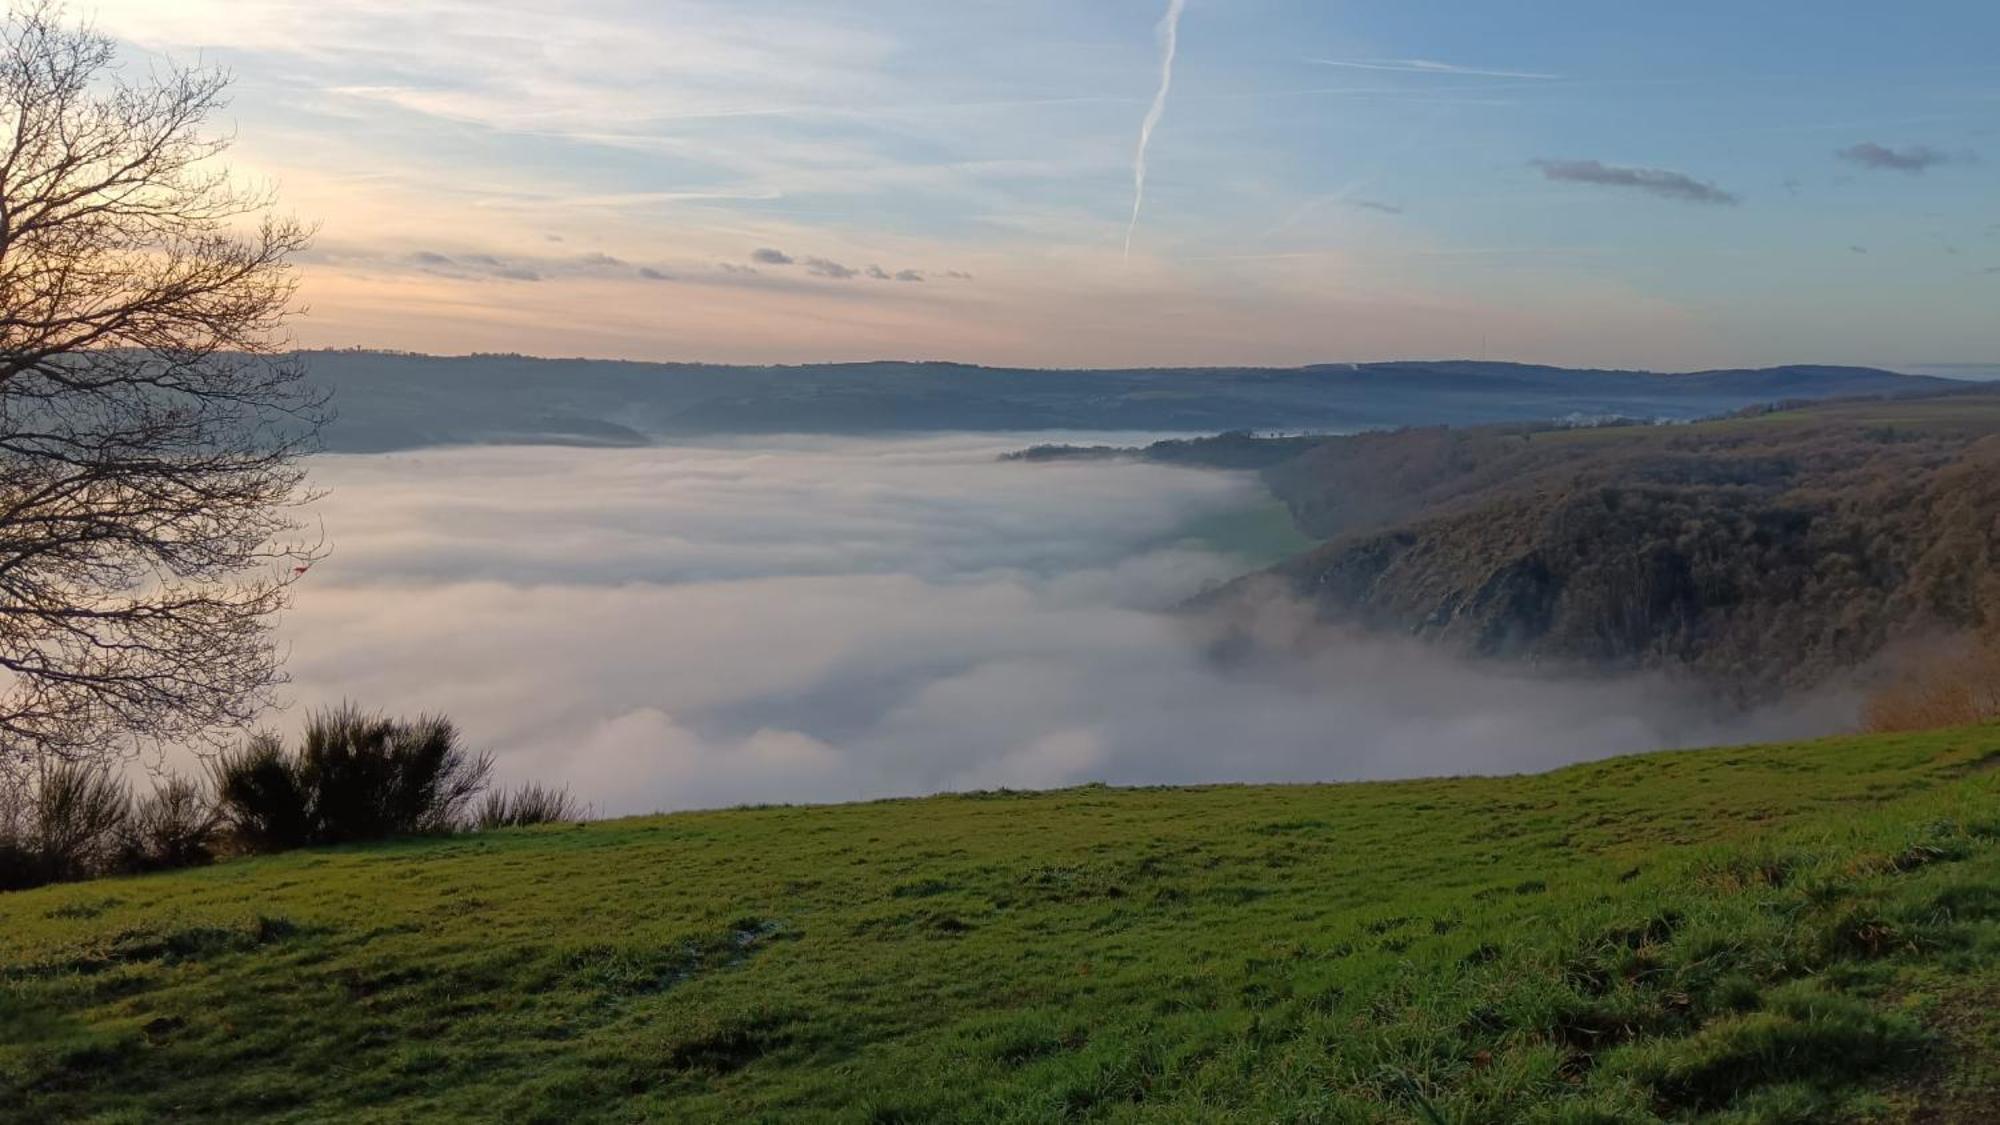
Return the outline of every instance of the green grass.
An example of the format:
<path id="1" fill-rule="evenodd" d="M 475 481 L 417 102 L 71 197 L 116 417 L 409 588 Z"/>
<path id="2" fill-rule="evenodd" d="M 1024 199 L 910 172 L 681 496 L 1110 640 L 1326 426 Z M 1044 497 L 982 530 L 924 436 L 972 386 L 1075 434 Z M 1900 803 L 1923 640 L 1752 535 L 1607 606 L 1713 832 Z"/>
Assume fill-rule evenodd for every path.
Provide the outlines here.
<path id="1" fill-rule="evenodd" d="M 1224 511 L 1190 520 L 1165 539 L 1170 542 L 1232 555 L 1252 566 L 1266 566 L 1312 548 L 1318 542 L 1300 531 L 1287 505 L 1273 498 L 1258 504 Z"/>
<path id="2" fill-rule="evenodd" d="M 194 871 L 0 895 L 0 1116 L 19 1120 L 1002 1121 L 1981 1121 L 2000 1097 L 2000 775 L 2000 729 L 1641 756 L 1528 777 L 1352 785 L 987 794 L 831 807 L 743 809 L 285 855 Z"/>

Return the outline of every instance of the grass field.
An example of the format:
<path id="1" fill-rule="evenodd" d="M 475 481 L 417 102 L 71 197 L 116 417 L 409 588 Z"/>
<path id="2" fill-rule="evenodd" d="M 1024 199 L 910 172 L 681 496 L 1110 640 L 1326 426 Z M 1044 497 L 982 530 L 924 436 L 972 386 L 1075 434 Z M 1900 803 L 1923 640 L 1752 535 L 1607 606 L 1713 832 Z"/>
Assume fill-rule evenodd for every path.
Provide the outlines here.
<path id="1" fill-rule="evenodd" d="M 2000 728 L 1642 756 L 1529 777 L 1351 785 L 1003 793 L 832 807 L 745 809 L 314 852 L 0 896 L 0 1113 L 15 1120 L 1046 1121 L 1993 1121 L 2000 1098 L 2000 779 Z"/>
<path id="2" fill-rule="evenodd" d="M 1232 555 L 1252 566 L 1267 566 L 1311 548 L 1318 543 L 1298 529 L 1287 507 L 1275 499 L 1190 520 L 1164 541 Z"/>

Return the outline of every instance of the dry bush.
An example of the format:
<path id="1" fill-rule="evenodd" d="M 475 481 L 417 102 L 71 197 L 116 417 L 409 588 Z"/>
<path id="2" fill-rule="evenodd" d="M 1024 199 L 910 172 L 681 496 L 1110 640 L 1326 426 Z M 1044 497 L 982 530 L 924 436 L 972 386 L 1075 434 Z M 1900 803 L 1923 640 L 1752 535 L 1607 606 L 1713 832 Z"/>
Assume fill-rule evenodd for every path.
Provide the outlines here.
<path id="1" fill-rule="evenodd" d="M 213 862 L 225 821 L 212 794 L 196 781 L 174 775 L 156 783 L 152 793 L 136 802 L 121 835 L 117 867 L 128 872 L 144 872 L 206 865 Z"/>
<path id="2" fill-rule="evenodd" d="M 65 761 L 45 771 L 37 788 L 33 818 L 35 846 L 49 881 L 68 881 L 93 877 L 105 870 L 130 819 L 132 803 L 128 788 L 107 768 Z"/>
<path id="3" fill-rule="evenodd" d="M 455 725 L 442 717 L 424 716 L 413 720 L 393 719 L 346 704 L 312 714 L 298 749 L 289 752 L 275 736 L 260 735 L 214 764 L 214 778 L 222 810 L 239 844 L 256 852 L 458 830 L 467 824 L 474 799 L 488 787 L 492 757 L 464 749 Z"/>
<path id="4" fill-rule="evenodd" d="M 32 794 L 25 778 L 18 774 L 0 773 L 0 891 L 22 889 L 40 883 L 40 868 L 34 852 L 29 817 L 32 806 Z"/>
<path id="5" fill-rule="evenodd" d="M 1989 634 L 1976 640 L 1965 641 L 1934 652 L 1916 661 L 1891 683 L 1875 692 L 1865 703 L 1863 718 L 1864 728 L 1873 732 L 1913 731 L 1963 726 L 2000 721 L 2000 635 Z"/>
<path id="6" fill-rule="evenodd" d="M 487 795 L 473 820 L 479 829 L 488 830 L 575 821 L 583 818 L 584 812 L 567 789 L 529 783 L 512 790 L 495 790 Z"/>
<path id="7" fill-rule="evenodd" d="M 95 877 L 111 868 L 131 818 L 132 804 L 128 788 L 108 769 L 77 762 L 60 762 L 33 773 L 0 774 L 0 891 Z"/>

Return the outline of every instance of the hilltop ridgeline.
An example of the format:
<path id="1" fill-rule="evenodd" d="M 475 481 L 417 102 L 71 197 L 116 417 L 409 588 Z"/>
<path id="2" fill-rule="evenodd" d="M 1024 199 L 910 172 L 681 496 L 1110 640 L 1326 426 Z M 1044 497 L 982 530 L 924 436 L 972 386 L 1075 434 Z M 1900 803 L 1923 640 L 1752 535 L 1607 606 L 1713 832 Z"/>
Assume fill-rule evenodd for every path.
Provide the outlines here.
<path id="1" fill-rule="evenodd" d="M 330 450 L 362 452 L 457 444 L 527 443 L 619 446 L 704 435 L 777 433 L 872 434 L 960 431 L 1093 430 L 1212 432 L 1240 429 L 1339 431 L 1417 424 L 1459 424 L 1602 415 L 1692 419 L 1788 398 L 1921 393 L 1952 383 L 1868 368 L 1809 366 L 1670 374 L 1476 362 L 1334 364 L 1295 368 L 1052 370 L 893 362 L 772 366 L 638 363 L 491 355 L 443 357 L 367 351 L 318 351 L 300 357 L 316 381 L 333 391 L 339 416 L 325 434 Z"/>

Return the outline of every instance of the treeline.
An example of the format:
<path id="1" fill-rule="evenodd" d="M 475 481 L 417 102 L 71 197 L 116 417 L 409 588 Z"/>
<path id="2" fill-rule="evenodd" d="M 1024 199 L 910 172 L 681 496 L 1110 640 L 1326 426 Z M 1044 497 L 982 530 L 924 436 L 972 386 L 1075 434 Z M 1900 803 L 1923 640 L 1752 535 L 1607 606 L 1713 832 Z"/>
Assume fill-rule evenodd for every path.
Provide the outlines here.
<path id="1" fill-rule="evenodd" d="M 1320 436 L 1281 436 L 1261 437 L 1250 431 L 1232 431 L 1208 437 L 1157 441 L 1146 446 L 1126 447 L 1091 445 L 1039 444 L 1001 455 L 1001 461 L 1039 462 L 1126 459 L 1191 467 L 1260 470 L 1294 460 L 1330 439 Z"/>
<path id="2" fill-rule="evenodd" d="M 455 726 L 442 716 L 397 720 L 344 705 L 311 714 L 298 745 L 289 748 L 274 735 L 259 735 L 210 763 L 205 777 L 167 776 L 139 795 L 106 763 L 52 761 L 31 776 L 0 784 L 0 891 L 98 877 L 205 865 L 227 855 L 270 853 L 311 846 L 516 827 L 580 819 L 584 811 L 566 790 L 532 783 L 508 790 L 491 786 L 492 757 L 467 751 Z"/>

